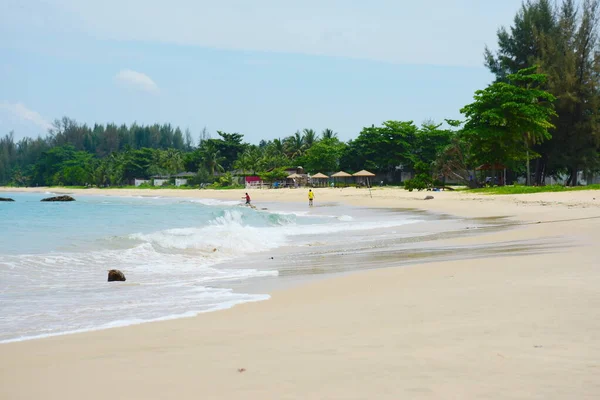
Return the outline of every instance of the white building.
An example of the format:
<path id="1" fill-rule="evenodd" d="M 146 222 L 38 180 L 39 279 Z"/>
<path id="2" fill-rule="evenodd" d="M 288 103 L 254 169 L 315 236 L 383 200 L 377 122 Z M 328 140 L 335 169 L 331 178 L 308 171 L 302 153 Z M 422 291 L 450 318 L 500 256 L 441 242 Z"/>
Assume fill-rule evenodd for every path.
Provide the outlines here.
<path id="1" fill-rule="evenodd" d="M 150 180 L 140 179 L 134 179 L 134 184 L 137 188 L 138 187 L 143 184 L 149 184 L 150 182 Z"/>

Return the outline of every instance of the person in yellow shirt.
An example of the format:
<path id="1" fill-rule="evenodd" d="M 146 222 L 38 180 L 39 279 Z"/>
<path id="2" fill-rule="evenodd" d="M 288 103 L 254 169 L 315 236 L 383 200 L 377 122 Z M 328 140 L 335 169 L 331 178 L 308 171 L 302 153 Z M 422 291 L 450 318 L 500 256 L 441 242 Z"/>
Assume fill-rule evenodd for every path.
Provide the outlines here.
<path id="1" fill-rule="evenodd" d="M 309 202 L 309 206 L 313 206 L 314 193 L 313 193 L 311 189 L 309 189 L 308 196 Z"/>

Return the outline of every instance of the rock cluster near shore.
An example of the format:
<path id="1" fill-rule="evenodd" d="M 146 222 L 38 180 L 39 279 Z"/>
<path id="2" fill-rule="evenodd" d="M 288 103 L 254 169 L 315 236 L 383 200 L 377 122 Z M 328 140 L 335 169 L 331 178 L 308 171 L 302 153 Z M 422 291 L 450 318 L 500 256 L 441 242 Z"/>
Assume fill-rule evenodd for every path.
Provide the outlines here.
<path id="1" fill-rule="evenodd" d="M 46 202 L 63 202 L 74 201 L 76 200 L 72 197 L 67 195 L 61 195 L 63 196 L 58 196 L 46 198 L 41 200 L 41 201 Z"/>
<path id="2" fill-rule="evenodd" d="M 14 199 L 10 198 L 8 198 L 0 197 L 0 201 L 9 202 L 14 202 Z"/>

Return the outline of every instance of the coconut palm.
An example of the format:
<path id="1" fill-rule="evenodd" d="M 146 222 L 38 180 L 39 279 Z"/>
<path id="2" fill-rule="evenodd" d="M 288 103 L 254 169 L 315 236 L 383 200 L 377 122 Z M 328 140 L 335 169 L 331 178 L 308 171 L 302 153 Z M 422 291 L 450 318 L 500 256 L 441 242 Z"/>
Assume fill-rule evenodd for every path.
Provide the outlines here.
<path id="1" fill-rule="evenodd" d="M 216 148 L 212 142 L 206 141 L 201 151 L 202 158 L 205 166 L 210 172 L 213 177 L 216 171 L 221 171 L 225 170 L 221 164 L 225 159 L 221 154 Z"/>
<path id="2" fill-rule="evenodd" d="M 280 155 L 285 154 L 285 148 L 284 143 L 281 139 L 277 138 L 278 139 L 274 139 L 268 147 L 268 152 L 269 150 L 270 155 Z"/>
<path id="3" fill-rule="evenodd" d="M 162 152 L 162 166 L 170 173 L 176 173 L 182 171 L 184 167 L 183 164 L 184 164 L 182 155 L 180 151 L 172 148 L 170 148 Z"/>
<path id="4" fill-rule="evenodd" d="M 253 147 L 245 150 L 236 161 L 234 165 L 236 169 L 241 169 L 245 175 L 248 170 L 254 175 L 259 168 L 260 162 L 263 156 L 263 152 L 258 147 Z"/>
<path id="5" fill-rule="evenodd" d="M 322 133 L 322 139 L 330 139 L 337 138 L 337 133 L 330 129 L 324 129 Z"/>
<path id="6" fill-rule="evenodd" d="M 305 144 L 303 135 L 298 131 L 292 136 L 287 137 L 284 141 L 285 152 L 288 157 L 293 158 L 298 157 L 302 155 L 305 149 Z"/>
<path id="7" fill-rule="evenodd" d="M 305 150 L 307 150 L 318 140 L 316 132 L 312 129 L 304 129 L 303 132 L 303 138 Z"/>

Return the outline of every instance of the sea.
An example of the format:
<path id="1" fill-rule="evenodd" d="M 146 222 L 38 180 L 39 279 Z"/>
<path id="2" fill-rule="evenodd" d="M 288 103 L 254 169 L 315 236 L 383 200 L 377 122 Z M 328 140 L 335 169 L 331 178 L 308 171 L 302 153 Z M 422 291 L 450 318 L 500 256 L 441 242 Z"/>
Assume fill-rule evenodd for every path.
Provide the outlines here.
<path id="1" fill-rule="evenodd" d="M 1 196 L 14 198 L 15 202 L 0 202 L 0 343 L 25 340 L 191 316 L 232 307 L 241 303 L 269 300 L 269 291 L 301 280 L 363 269 L 389 266 L 393 262 L 407 263 L 446 254 L 453 249 L 427 247 L 426 242 L 439 236 L 465 233 L 465 222 L 448 217 L 401 209 L 358 208 L 336 203 L 318 203 L 310 209 L 306 203 L 257 203 L 254 208 L 245 206 L 238 198 L 231 201 L 164 197 L 126 197 L 77 195 L 75 202 L 39 202 L 54 193 L 5 193 Z M 125 282 L 106 282 L 109 269 L 120 269 L 127 278 Z"/>

